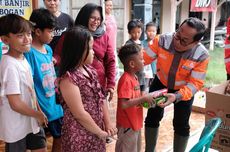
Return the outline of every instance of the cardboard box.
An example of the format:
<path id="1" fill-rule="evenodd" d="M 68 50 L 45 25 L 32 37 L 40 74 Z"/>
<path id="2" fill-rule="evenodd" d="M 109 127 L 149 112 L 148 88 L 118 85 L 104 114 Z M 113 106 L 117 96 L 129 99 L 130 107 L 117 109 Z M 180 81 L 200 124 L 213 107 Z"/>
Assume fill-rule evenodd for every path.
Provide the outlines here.
<path id="1" fill-rule="evenodd" d="M 194 95 L 194 99 L 192 107 L 192 111 L 200 113 L 205 114 L 206 97 L 206 93 L 203 91 L 199 91 Z"/>
<path id="2" fill-rule="evenodd" d="M 224 94 L 226 86 L 227 86 L 228 82 L 226 82 L 222 84 L 212 88 L 206 94 L 206 100 L 207 98 L 206 105 L 206 109 L 205 118 L 206 122 L 210 119 L 214 117 L 220 117 L 222 120 L 222 122 L 216 133 L 211 146 L 212 148 L 220 151 L 221 152 L 230 152 L 230 96 Z"/>

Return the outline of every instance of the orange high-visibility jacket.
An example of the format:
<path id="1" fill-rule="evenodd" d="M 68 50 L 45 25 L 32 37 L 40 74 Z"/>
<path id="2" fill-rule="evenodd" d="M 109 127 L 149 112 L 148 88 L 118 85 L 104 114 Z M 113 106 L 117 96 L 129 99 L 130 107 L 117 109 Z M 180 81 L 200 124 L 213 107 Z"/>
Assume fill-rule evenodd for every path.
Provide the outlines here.
<path id="1" fill-rule="evenodd" d="M 184 100 L 188 100 L 199 90 L 203 87 L 205 77 L 209 59 L 208 53 L 206 49 L 203 45 L 199 43 L 193 48 L 189 50 L 182 52 L 175 51 L 172 41 L 173 39 L 173 33 L 169 33 L 171 34 L 166 34 L 154 37 L 154 40 L 150 41 L 148 47 L 144 49 L 144 56 L 145 64 L 150 64 L 153 60 L 157 58 L 157 76 L 161 82 L 163 84 L 169 89 L 179 90 L 176 93 L 176 101 Z"/>
<path id="2" fill-rule="evenodd" d="M 230 42 L 229 37 L 230 39 L 229 35 L 230 37 L 230 18 L 229 16 L 227 23 L 227 33 L 225 41 L 225 50 L 224 48 L 225 52 L 225 65 L 227 74 L 230 74 Z"/>

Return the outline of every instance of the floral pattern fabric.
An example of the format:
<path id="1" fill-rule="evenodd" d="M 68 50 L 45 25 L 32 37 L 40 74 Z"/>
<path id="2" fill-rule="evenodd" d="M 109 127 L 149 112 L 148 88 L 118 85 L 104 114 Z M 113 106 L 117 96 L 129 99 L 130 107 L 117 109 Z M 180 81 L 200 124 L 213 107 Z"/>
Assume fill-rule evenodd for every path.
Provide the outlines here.
<path id="1" fill-rule="evenodd" d="M 62 147 L 64 152 L 106 152 L 105 145 L 105 141 L 100 139 L 94 134 L 86 130 L 74 117 L 65 102 L 63 102 L 64 116 L 63 120 L 62 133 Z M 71 82 L 75 85 L 79 87 L 83 105 L 85 110 L 90 114 L 92 118 L 95 122 L 100 128 L 104 129 L 103 114 L 102 108 L 105 98 L 102 91 L 100 84 L 99 84 L 96 72 L 89 66 L 84 66 L 90 77 L 85 76 L 81 71 L 77 69 L 73 71 L 67 73 L 64 77 L 68 77 Z"/>

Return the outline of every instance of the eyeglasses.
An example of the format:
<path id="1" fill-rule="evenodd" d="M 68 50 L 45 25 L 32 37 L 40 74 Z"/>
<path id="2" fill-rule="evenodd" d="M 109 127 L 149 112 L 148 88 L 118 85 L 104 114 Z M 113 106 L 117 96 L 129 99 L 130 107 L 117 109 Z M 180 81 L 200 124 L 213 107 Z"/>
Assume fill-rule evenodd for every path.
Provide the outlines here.
<path id="1" fill-rule="evenodd" d="M 191 44 L 195 41 L 189 42 L 186 40 L 181 38 L 181 35 L 180 37 L 179 31 L 176 31 L 173 36 L 175 40 L 180 41 L 180 43 L 182 46 L 186 46 Z"/>
<path id="2" fill-rule="evenodd" d="M 91 21 L 96 22 L 94 21 L 101 22 L 101 18 L 99 16 L 98 18 L 94 16 L 91 16 L 90 19 Z"/>

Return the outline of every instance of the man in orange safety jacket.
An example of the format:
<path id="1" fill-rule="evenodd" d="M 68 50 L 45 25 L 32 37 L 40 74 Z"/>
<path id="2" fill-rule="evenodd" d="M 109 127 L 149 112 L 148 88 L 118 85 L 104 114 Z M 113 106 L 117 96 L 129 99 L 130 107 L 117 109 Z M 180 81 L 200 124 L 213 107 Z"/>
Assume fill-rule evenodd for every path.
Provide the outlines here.
<path id="1" fill-rule="evenodd" d="M 205 26 L 199 19 L 195 18 L 188 18 L 181 24 L 178 30 L 174 33 L 163 34 L 156 37 L 150 42 L 148 47 L 144 50 L 144 59 L 146 64 L 150 64 L 154 59 L 157 59 L 157 73 L 155 78 L 150 87 L 150 92 L 152 92 L 160 89 L 167 88 L 169 93 L 165 95 L 168 97 L 166 102 L 159 105 L 153 108 L 148 109 L 147 116 L 145 120 L 145 128 L 146 152 L 154 152 L 158 134 L 159 123 L 163 116 L 164 108 L 174 102 L 174 117 L 173 121 L 174 131 L 174 147 L 173 145 L 174 152 L 184 152 L 186 148 L 190 130 L 189 121 L 193 101 L 193 97 L 196 92 L 203 87 L 205 77 L 209 59 L 209 56 L 207 51 L 203 45 L 200 42 L 205 33 Z"/>
<path id="2" fill-rule="evenodd" d="M 227 32 L 225 42 L 225 64 L 227 75 L 227 80 L 230 80 L 230 18 L 229 16 L 227 23 Z"/>

